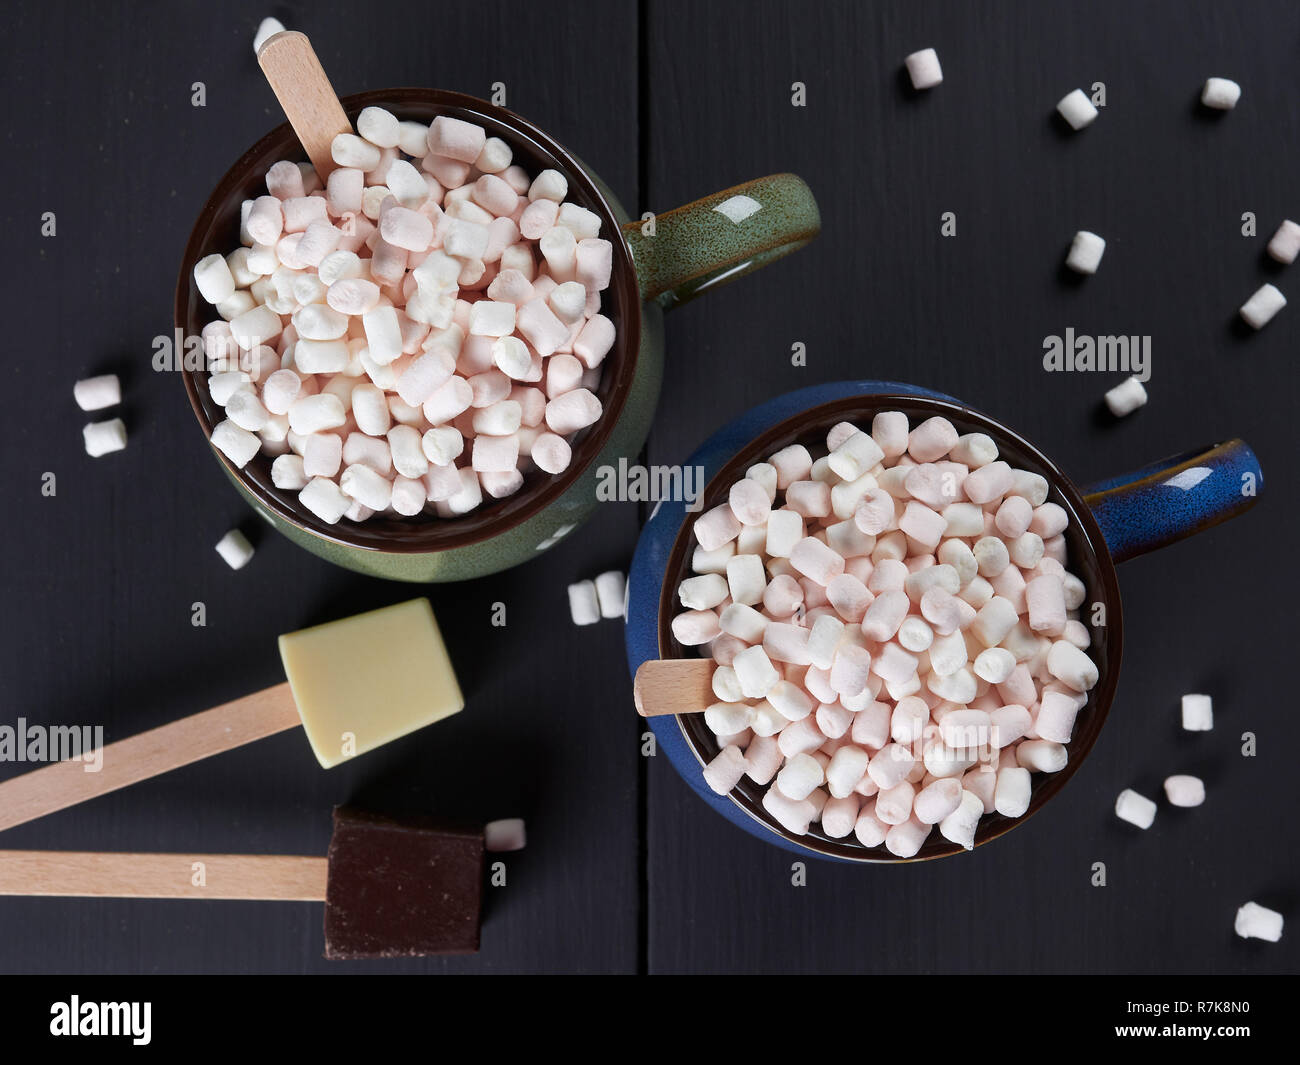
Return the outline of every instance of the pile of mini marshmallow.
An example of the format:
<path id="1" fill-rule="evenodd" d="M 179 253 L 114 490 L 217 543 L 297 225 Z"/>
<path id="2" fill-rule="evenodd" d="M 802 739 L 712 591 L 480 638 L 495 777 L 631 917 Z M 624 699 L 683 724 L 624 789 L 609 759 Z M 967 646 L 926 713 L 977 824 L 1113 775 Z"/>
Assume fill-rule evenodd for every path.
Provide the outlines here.
<path id="1" fill-rule="evenodd" d="M 731 487 L 728 502 L 703 514 L 694 524 L 693 576 L 681 582 L 673 635 L 683 645 L 700 647 L 714 659 L 713 703 L 703 714 L 721 749 L 704 771 L 712 790 L 725 795 L 745 776 L 766 788 L 761 805 L 788 832 L 802 836 L 818 821 L 824 834 L 914 857 L 936 825 L 943 836 L 969 850 L 983 815 L 1021 816 L 1030 805 L 1031 773 L 1062 770 L 1077 715 L 1099 675 L 1087 652 L 1091 634 L 1078 617 L 1086 586 L 1064 568 L 1067 512 L 1047 499 L 1047 480 L 999 459 L 997 443 L 984 433 L 960 434 L 946 418 L 933 417 L 912 428 L 905 414 L 892 411 L 877 413 L 868 432 L 842 422 L 828 432 L 825 455 L 815 458 L 802 444 L 782 448 Z"/>
<path id="2" fill-rule="evenodd" d="M 333 169 L 323 187 L 310 165 L 279 161 L 266 174 L 267 195 L 243 202 L 239 249 L 206 257 L 194 266 L 195 285 L 221 316 L 202 330 L 212 398 L 227 415 L 213 430 L 211 442 L 241 469 L 260 452 L 274 458 L 271 480 L 324 522 L 362 521 L 376 513 L 454 517 L 518 491 L 529 468 L 557 475 L 570 465 L 572 435 L 599 420 L 603 409 L 595 391 L 616 327 L 599 309 L 612 269 L 612 244 L 599 237 L 600 216 L 570 201 L 566 176 L 550 168 L 532 178 L 512 161 L 512 149 L 476 124 L 441 115 L 429 125 L 400 120 L 384 109 L 369 106 L 357 117 L 357 133 L 340 134 L 332 143 Z"/>

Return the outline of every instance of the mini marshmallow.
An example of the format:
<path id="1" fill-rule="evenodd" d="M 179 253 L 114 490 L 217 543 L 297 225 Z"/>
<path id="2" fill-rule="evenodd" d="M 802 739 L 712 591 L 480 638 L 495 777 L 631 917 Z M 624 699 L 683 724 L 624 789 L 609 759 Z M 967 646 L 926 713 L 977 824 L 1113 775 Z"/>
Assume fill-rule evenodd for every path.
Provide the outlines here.
<path id="1" fill-rule="evenodd" d="M 828 456 L 828 465 L 838 476 L 847 481 L 853 481 L 867 473 L 883 459 L 884 455 L 878 444 L 868 435 L 859 431 L 856 431 Z"/>
<path id="2" fill-rule="evenodd" d="M 526 842 L 525 820 L 518 818 L 495 820 L 484 825 L 484 850 L 491 853 L 515 852 L 524 849 Z"/>
<path id="3" fill-rule="evenodd" d="M 578 388 L 552 399 L 546 406 L 545 418 L 548 429 L 559 435 L 566 436 L 592 424 L 599 419 L 602 412 L 602 405 L 600 400 L 586 388 Z"/>
<path id="4" fill-rule="evenodd" d="M 880 642 L 889 641 L 898 630 L 910 608 L 910 601 L 905 593 L 900 591 L 890 591 L 878 595 L 869 606 L 861 622 L 861 630 L 870 639 Z"/>
<path id="5" fill-rule="evenodd" d="M 1290 220 L 1284 220 L 1267 245 L 1267 251 L 1270 257 L 1279 263 L 1288 264 L 1293 263 L 1300 254 L 1300 224 Z"/>
<path id="6" fill-rule="evenodd" d="M 339 487 L 349 497 L 374 511 L 380 511 L 386 509 L 391 501 L 392 484 L 388 479 L 368 466 L 357 463 L 346 467 L 339 479 Z"/>
<path id="7" fill-rule="evenodd" d="M 298 500 L 304 507 L 327 524 L 336 524 L 344 515 L 352 504 L 352 499 L 343 493 L 339 486 L 333 481 L 325 478 L 318 477 L 311 480 L 298 494 Z"/>
<path id="8" fill-rule="evenodd" d="M 1229 79 L 1217 77 L 1210 77 L 1205 81 L 1201 96 L 1201 101 L 1204 106 L 1217 110 L 1230 110 L 1234 108 L 1241 95 L 1241 89 L 1238 83 Z"/>
<path id="9" fill-rule="evenodd" d="M 272 36 L 285 31 L 285 26 L 277 18 L 267 17 L 261 21 L 255 33 L 253 44 L 255 54 L 260 52 L 262 45 Z"/>
<path id="10" fill-rule="evenodd" d="M 1245 904 L 1238 909 L 1234 922 L 1234 931 L 1239 937 L 1260 939 L 1271 942 L 1278 942 L 1283 934 L 1284 919 L 1282 914 L 1252 901 Z"/>
<path id="11" fill-rule="evenodd" d="M 241 531 L 237 529 L 231 529 L 216 543 L 216 551 L 232 570 L 238 570 L 244 567 L 253 557 L 254 551 L 252 545 Z"/>
<path id="12" fill-rule="evenodd" d="M 939 822 L 939 829 L 944 838 L 958 844 L 966 850 L 973 849 L 975 835 L 979 820 L 983 813 L 983 801 L 972 792 L 962 789 L 959 806 Z"/>
<path id="13" fill-rule="evenodd" d="M 1142 382 L 1136 377 L 1131 376 L 1105 393 L 1105 403 L 1112 414 L 1117 417 L 1125 416 L 1147 403 L 1148 396 Z"/>
<path id="14" fill-rule="evenodd" d="M 821 541 L 811 537 L 806 537 L 793 548 L 789 557 L 790 565 L 798 572 L 824 587 L 830 580 L 844 572 L 845 559 Z"/>
<path id="15" fill-rule="evenodd" d="M 789 832 L 796 835 L 806 834 L 813 818 L 817 812 L 816 804 L 808 800 L 797 801 L 786 797 L 775 786 L 770 788 L 763 794 L 762 805 L 764 810 L 784 828 Z"/>
<path id="16" fill-rule="evenodd" d="M 905 65 L 914 89 L 919 91 L 932 88 L 942 82 L 942 72 L 936 51 L 932 48 L 927 48 L 908 55 L 905 60 Z"/>
<path id="17" fill-rule="evenodd" d="M 89 423 L 83 427 L 83 440 L 86 453 L 93 458 L 125 449 L 127 438 L 125 426 L 121 419 L 112 419 L 108 421 Z M 232 434 L 222 434 L 229 439 L 224 441 L 238 454 L 242 454 L 243 449 L 237 441 L 241 440 Z M 229 425 L 231 430 L 240 433 L 245 432 L 227 421 L 220 425 Z M 229 455 L 237 465 L 243 466 L 248 460 L 239 461 L 234 455 Z M 216 440 L 214 431 L 213 443 L 221 447 Z"/>
<path id="18" fill-rule="evenodd" d="M 597 594 L 601 617 L 609 619 L 623 617 L 625 611 L 626 581 L 622 571 L 613 570 L 602 573 L 596 577 L 594 583 Z"/>
<path id="19" fill-rule="evenodd" d="M 601 615 L 596 587 L 593 581 L 583 580 L 568 586 L 568 595 L 571 617 L 575 625 L 584 626 L 597 622 Z"/>
<path id="20" fill-rule="evenodd" d="M 1078 231 L 1074 237 L 1066 261 L 1066 266 L 1078 274 L 1089 275 L 1095 274 L 1102 258 L 1107 242 L 1097 234 L 1087 231 Z"/>
<path id="21" fill-rule="evenodd" d="M 924 825 L 914 818 L 910 818 L 901 824 L 892 826 L 885 838 L 886 849 L 897 857 L 904 858 L 914 857 L 920 850 L 931 832 L 931 826 Z"/>
<path id="22" fill-rule="evenodd" d="M 907 453 L 918 463 L 935 462 L 944 457 L 957 442 L 958 434 L 950 422 L 945 418 L 936 416 L 928 419 L 909 433 Z"/>
<path id="23" fill-rule="evenodd" d="M 1213 727 L 1213 719 L 1212 700 L 1210 696 L 1201 694 L 1188 694 L 1181 697 L 1182 726 L 1184 730 L 1193 731 L 1210 731 Z"/>
<path id="24" fill-rule="evenodd" d="M 1022 767 L 1034 772 L 1056 773 L 1067 765 L 1068 755 L 1065 746 L 1059 743 L 1043 740 L 1027 740 L 1019 745 L 1016 749 L 1017 760 Z"/>
<path id="25" fill-rule="evenodd" d="M 762 647 L 749 647 L 737 655 L 731 664 L 745 697 L 752 699 L 765 697 L 780 680 L 780 675 L 772 664 Z"/>
<path id="26" fill-rule="evenodd" d="M 1068 687 L 1078 692 L 1088 692 L 1097 682 L 1099 675 L 1097 667 L 1084 652 L 1066 641 L 1059 640 L 1052 644 L 1047 659 L 1047 668 L 1050 673 Z"/>
<path id="27" fill-rule="evenodd" d="M 1167 778 L 1164 782 L 1164 788 L 1166 796 L 1171 805 L 1182 807 L 1193 807 L 1201 805 L 1205 799 L 1205 789 L 1204 784 L 1198 777 L 1187 775 L 1175 775 Z"/>
<path id="28" fill-rule="evenodd" d="M 1266 283 L 1258 289 L 1240 309 L 1240 316 L 1253 328 L 1258 330 L 1268 323 L 1287 303 L 1286 298 L 1274 285 Z"/>
<path id="29" fill-rule="evenodd" d="M 1030 772 L 1026 769 L 1015 766 L 1005 766 L 998 769 L 994 798 L 995 811 L 1003 816 L 1017 819 L 1027 811 L 1031 799 L 1032 781 Z"/>
<path id="30" fill-rule="evenodd" d="M 558 474 L 567 468 L 571 461 L 571 448 L 567 441 L 562 437 L 552 433 L 540 433 L 533 444 L 530 455 L 536 465 L 545 472 L 552 474 Z"/>
<path id="31" fill-rule="evenodd" d="M 121 392 L 119 379 L 114 373 L 76 381 L 74 385 L 74 398 L 79 408 L 84 411 L 93 411 L 117 405 L 121 402 Z"/>
<path id="32" fill-rule="evenodd" d="M 959 808 L 962 802 L 963 790 L 961 782 L 955 778 L 941 778 L 935 780 L 919 792 L 914 801 L 913 808 L 916 819 L 925 824 L 938 824 Z"/>
<path id="33" fill-rule="evenodd" d="M 214 428 L 209 442 L 239 468 L 245 466 L 260 451 L 261 441 L 254 434 L 241 428 L 229 420 L 224 420 Z M 115 422 L 120 433 L 120 440 L 115 447 L 110 447 L 105 450 L 119 450 L 125 446 L 125 430 L 119 419 L 113 422 L 98 424 L 102 426 L 113 426 Z M 90 441 L 88 436 L 87 441 L 87 453 L 96 454 L 90 450 Z M 101 450 L 98 454 L 106 453 Z"/>
<path id="34" fill-rule="evenodd" d="M 1115 805 L 1115 813 L 1120 819 L 1143 829 L 1149 829 L 1154 821 L 1157 810 L 1156 803 L 1129 789 L 1124 789 L 1117 798 Z"/>
<path id="35" fill-rule="evenodd" d="M 1078 131 L 1090 125 L 1096 118 L 1099 112 L 1085 93 L 1080 89 L 1075 89 L 1060 100 L 1056 106 L 1057 111 L 1073 130 Z"/>
<path id="36" fill-rule="evenodd" d="M 195 284 L 201 296 L 211 304 L 216 305 L 230 298 L 236 291 L 235 280 L 223 255 L 213 253 L 203 258 L 194 266 L 193 273 Z"/>
<path id="37" fill-rule="evenodd" d="M 705 781 L 714 792 L 721 795 L 729 793 L 739 782 L 746 772 L 747 764 L 744 756 L 738 747 L 730 745 L 723 748 L 715 758 L 704 767 L 703 774 Z"/>

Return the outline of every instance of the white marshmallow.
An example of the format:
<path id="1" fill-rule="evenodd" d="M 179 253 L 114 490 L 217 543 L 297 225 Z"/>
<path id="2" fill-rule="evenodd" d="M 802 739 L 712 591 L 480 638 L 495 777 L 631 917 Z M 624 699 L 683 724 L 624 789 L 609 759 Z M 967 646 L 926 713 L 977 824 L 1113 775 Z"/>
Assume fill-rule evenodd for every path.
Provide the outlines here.
<path id="1" fill-rule="evenodd" d="M 1171 805 L 1182 807 L 1193 807 L 1201 805 L 1205 799 L 1205 789 L 1204 784 L 1198 777 L 1187 775 L 1174 775 L 1167 778 L 1164 782 L 1164 788 L 1167 798 Z"/>
<path id="2" fill-rule="evenodd" d="M 1217 110 L 1230 110 L 1234 108 L 1240 97 L 1241 91 L 1239 84 L 1232 80 L 1218 77 L 1210 77 L 1205 82 L 1201 96 L 1201 103 L 1207 107 Z"/>
<path id="3" fill-rule="evenodd" d="M 727 745 L 703 769 L 704 780 L 714 792 L 720 795 L 728 794 L 740 781 L 746 772 L 747 766 L 746 760 L 739 748 L 733 745 Z"/>
<path id="4" fill-rule="evenodd" d="M 1287 264 L 1293 263 L 1300 254 L 1300 224 L 1290 220 L 1284 220 L 1267 245 L 1267 251 L 1271 258 L 1280 263 Z"/>
<path id="5" fill-rule="evenodd" d="M 962 846 L 966 850 L 973 849 L 975 835 L 979 820 L 983 813 L 983 803 L 977 794 L 962 789 L 959 806 L 939 822 L 940 833 L 947 839 Z"/>
<path id="6" fill-rule="evenodd" d="M 583 626 L 593 624 L 599 620 L 601 615 L 596 587 L 593 581 L 583 580 L 568 586 L 568 597 L 571 617 L 575 625 Z"/>
<path id="7" fill-rule="evenodd" d="M 127 438 L 125 426 L 121 419 L 113 419 L 105 421 L 86 424 L 83 428 L 83 440 L 86 453 L 93 458 L 125 449 Z M 235 425 L 230 427 L 242 433 Z M 222 425 L 230 424 L 224 421 Z"/>
<path id="8" fill-rule="evenodd" d="M 1212 700 L 1210 696 L 1201 694 L 1188 694 L 1181 697 L 1182 726 L 1184 730 L 1193 731 L 1210 731 L 1213 727 L 1213 717 Z"/>
<path id="9" fill-rule="evenodd" d="M 119 404 L 121 400 L 120 382 L 116 374 L 109 374 L 77 381 L 74 385 L 74 399 L 82 411 L 91 411 L 102 409 Z"/>
<path id="10" fill-rule="evenodd" d="M 998 769 L 994 800 L 996 811 L 1003 816 L 1011 818 L 1018 818 L 1026 812 L 1030 802 L 1032 786 L 1031 774 L 1027 769 L 1016 766 L 1004 766 Z"/>
<path id="11" fill-rule="evenodd" d="M 1268 323 L 1287 303 L 1286 298 L 1274 285 L 1266 283 L 1258 289 L 1240 309 L 1240 316 L 1253 328 L 1258 330 Z"/>
<path id="12" fill-rule="evenodd" d="M 731 664 L 746 698 L 764 698 L 781 679 L 762 647 L 749 647 L 736 655 Z"/>
<path id="13" fill-rule="evenodd" d="M 356 128 L 361 137 L 380 148 L 398 147 L 401 132 L 398 120 L 391 112 L 376 106 L 366 106 L 359 114 L 356 121 Z"/>
<path id="14" fill-rule="evenodd" d="M 515 852 L 524 849 L 526 842 L 525 820 L 518 818 L 489 821 L 484 827 L 484 850 L 490 853 Z"/>
<path id="15" fill-rule="evenodd" d="M 1069 125 L 1076 131 L 1084 128 L 1092 123 L 1098 115 L 1098 111 L 1086 94 L 1080 89 L 1075 89 L 1068 94 L 1058 102 L 1056 109 Z"/>
<path id="16" fill-rule="evenodd" d="M 216 543 L 216 551 L 225 562 L 234 570 L 239 570 L 250 561 L 254 553 L 252 545 L 241 531 L 237 529 L 231 529 Z"/>
<path id="17" fill-rule="evenodd" d="M 298 494 L 299 503 L 327 524 L 336 524 L 344 515 L 352 504 L 352 500 L 344 493 L 334 481 L 324 478 L 318 477 L 311 480 Z"/>
<path id="18" fill-rule="evenodd" d="M 224 454 L 233 463 L 241 469 L 258 453 L 262 443 L 258 437 L 227 419 L 214 427 L 210 440 L 211 444 Z M 121 442 L 118 447 L 108 450 L 116 450 L 125 445 L 125 432 L 124 427 L 121 431 Z M 111 425 L 114 423 L 99 423 L 103 425 Z"/>
<path id="19" fill-rule="evenodd" d="M 622 571 L 613 570 L 598 575 L 594 580 L 601 616 L 608 619 L 625 617 L 626 581 Z"/>
<path id="20" fill-rule="evenodd" d="M 1078 231 L 1074 237 L 1065 264 L 1076 273 L 1087 275 L 1095 274 L 1105 251 L 1106 241 L 1096 234 L 1088 231 Z"/>
<path id="21" fill-rule="evenodd" d="M 1141 381 L 1136 377 L 1131 376 L 1105 393 L 1105 403 L 1114 416 L 1123 417 L 1147 403 L 1147 393 Z"/>
<path id="22" fill-rule="evenodd" d="M 936 51 L 932 48 L 927 48 L 908 55 L 905 60 L 905 65 L 913 86 L 916 90 L 925 90 L 936 86 L 942 82 L 942 71 Z"/>
<path id="23" fill-rule="evenodd" d="M 277 18 L 267 17 L 261 21 L 254 35 L 253 46 L 255 54 L 260 52 L 262 46 L 271 36 L 285 31 L 285 27 Z"/>
<path id="24" fill-rule="evenodd" d="M 1143 829 L 1148 829 L 1154 821 L 1157 810 L 1156 803 L 1129 789 L 1124 789 L 1117 798 L 1115 805 L 1115 813 L 1120 819 Z"/>
<path id="25" fill-rule="evenodd" d="M 1254 938 L 1274 942 L 1279 941 L 1283 933 L 1284 919 L 1282 914 L 1252 901 L 1245 904 L 1238 909 L 1234 922 L 1234 932 L 1242 938 Z"/>

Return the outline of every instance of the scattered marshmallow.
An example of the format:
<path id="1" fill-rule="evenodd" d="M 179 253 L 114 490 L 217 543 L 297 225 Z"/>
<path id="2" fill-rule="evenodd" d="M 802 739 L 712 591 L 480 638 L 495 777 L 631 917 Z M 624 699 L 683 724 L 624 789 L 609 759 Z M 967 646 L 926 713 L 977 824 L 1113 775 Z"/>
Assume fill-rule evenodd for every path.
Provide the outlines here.
<path id="1" fill-rule="evenodd" d="M 1148 395 L 1142 383 L 1136 376 L 1131 376 L 1105 393 L 1105 403 L 1112 414 L 1117 417 L 1126 416 L 1147 403 Z"/>
<path id="2" fill-rule="evenodd" d="M 526 832 L 525 821 L 519 817 L 488 822 L 484 827 L 484 849 L 490 853 L 500 853 L 520 851 L 526 847 Z"/>
<path id="3" fill-rule="evenodd" d="M 1210 696 L 1202 694 L 1187 694 L 1182 697 L 1181 704 L 1182 726 L 1184 730 L 1193 731 L 1210 731 L 1213 727 L 1213 717 L 1212 700 Z"/>
<path id="4" fill-rule="evenodd" d="M 1164 788 L 1167 798 L 1171 805 L 1182 807 L 1193 807 L 1201 805 L 1205 799 L 1205 789 L 1204 784 L 1198 777 L 1187 775 L 1175 775 L 1167 778 L 1164 782 Z"/>
<path id="5" fill-rule="evenodd" d="M 98 457 L 124 449 L 127 441 L 126 427 L 121 419 L 115 418 L 108 421 L 89 423 L 83 427 L 83 436 L 86 453 L 92 457 Z"/>
<path id="6" fill-rule="evenodd" d="M 109 374 L 77 381 L 74 385 L 74 399 L 81 410 L 89 412 L 117 405 L 121 402 L 120 382 L 116 374 Z"/>
<path id="7" fill-rule="evenodd" d="M 599 620 L 601 616 L 597 591 L 594 582 L 586 579 L 568 586 L 568 596 L 571 616 L 574 624 L 580 626 L 593 624 Z"/>
<path id="8" fill-rule="evenodd" d="M 1154 821 L 1157 809 L 1156 803 L 1149 799 L 1130 789 L 1124 789 L 1117 798 L 1115 805 L 1115 813 L 1120 819 L 1143 829 L 1148 829 Z"/>
<path id="9" fill-rule="evenodd" d="M 1300 225 L 1288 219 L 1283 221 L 1269 242 L 1267 249 L 1268 254 L 1276 261 L 1283 264 L 1292 264 L 1300 253 Z"/>
<path id="10" fill-rule="evenodd" d="M 1074 272 L 1085 275 L 1095 274 L 1105 251 L 1106 241 L 1097 234 L 1087 231 L 1077 231 L 1074 237 L 1065 264 Z"/>
<path id="11" fill-rule="evenodd" d="M 1282 936 L 1284 920 L 1282 914 L 1251 901 L 1240 907 L 1237 912 L 1234 923 L 1234 931 L 1239 937 L 1260 939 L 1272 942 L 1278 942 Z"/>
<path id="12" fill-rule="evenodd" d="M 1073 130 L 1080 130 L 1091 124 L 1098 115 L 1098 111 L 1089 98 L 1081 89 L 1075 89 L 1058 102 L 1056 109 Z"/>
<path id="13" fill-rule="evenodd" d="M 936 86 L 942 82 L 942 71 L 936 51 L 932 48 L 927 48 L 908 55 L 905 60 L 905 65 L 913 86 L 917 90 L 925 90 Z"/>
<path id="14" fill-rule="evenodd" d="M 616 570 L 603 573 L 596 577 L 594 583 L 597 595 L 601 617 L 608 619 L 624 617 L 626 604 L 626 581 L 622 572 Z"/>
<path id="15" fill-rule="evenodd" d="M 1288 303 L 1285 297 L 1273 284 L 1266 283 L 1255 292 L 1240 309 L 1240 315 L 1253 329 L 1260 330 Z"/>
<path id="16" fill-rule="evenodd" d="M 1204 106 L 1217 110 L 1231 110 L 1236 106 L 1241 94 L 1241 89 L 1238 83 L 1232 80 L 1218 77 L 1210 77 L 1205 81 L 1201 96 L 1201 101 Z"/>
<path id="17" fill-rule="evenodd" d="M 216 551 L 232 570 L 238 570 L 244 567 L 251 559 L 254 553 L 254 548 L 243 533 L 237 529 L 231 529 L 216 543 Z"/>

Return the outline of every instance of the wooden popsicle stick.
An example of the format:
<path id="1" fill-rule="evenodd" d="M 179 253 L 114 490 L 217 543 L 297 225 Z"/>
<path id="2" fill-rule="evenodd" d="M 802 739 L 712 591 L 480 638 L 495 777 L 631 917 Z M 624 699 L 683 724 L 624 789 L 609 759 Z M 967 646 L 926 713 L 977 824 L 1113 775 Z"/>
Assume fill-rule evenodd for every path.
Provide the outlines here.
<path id="1" fill-rule="evenodd" d="M 634 703 L 639 714 L 644 717 L 701 712 L 717 700 L 713 694 L 711 680 L 715 665 L 711 659 L 648 660 L 638 668 L 634 681 Z"/>
<path id="2" fill-rule="evenodd" d="M 322 182 L 335 167 L 330 150 L 332 141 L 338 134 L 352 132 L 352 127 L 307 37 L 298 31 L 282 31 L 266 39 L 257 55 L 259 64 Z"/>
<path id="3" fill-rule="evenodd" d="M 278 685 L 102 747 L 102 767 L 96 772 L 87 772 L 88 763 L 78 758 L 57 762 L 0 783 L 0 831 L 171 770 L 302 724 L 288 681 Z"/>
<path id="4" fill-rule="evenodd" d="M 303 901 L 322 901 L 326 898 L 327 858 L 289 856 L 21 851 L 0 851 L 0 895 Z"/>

